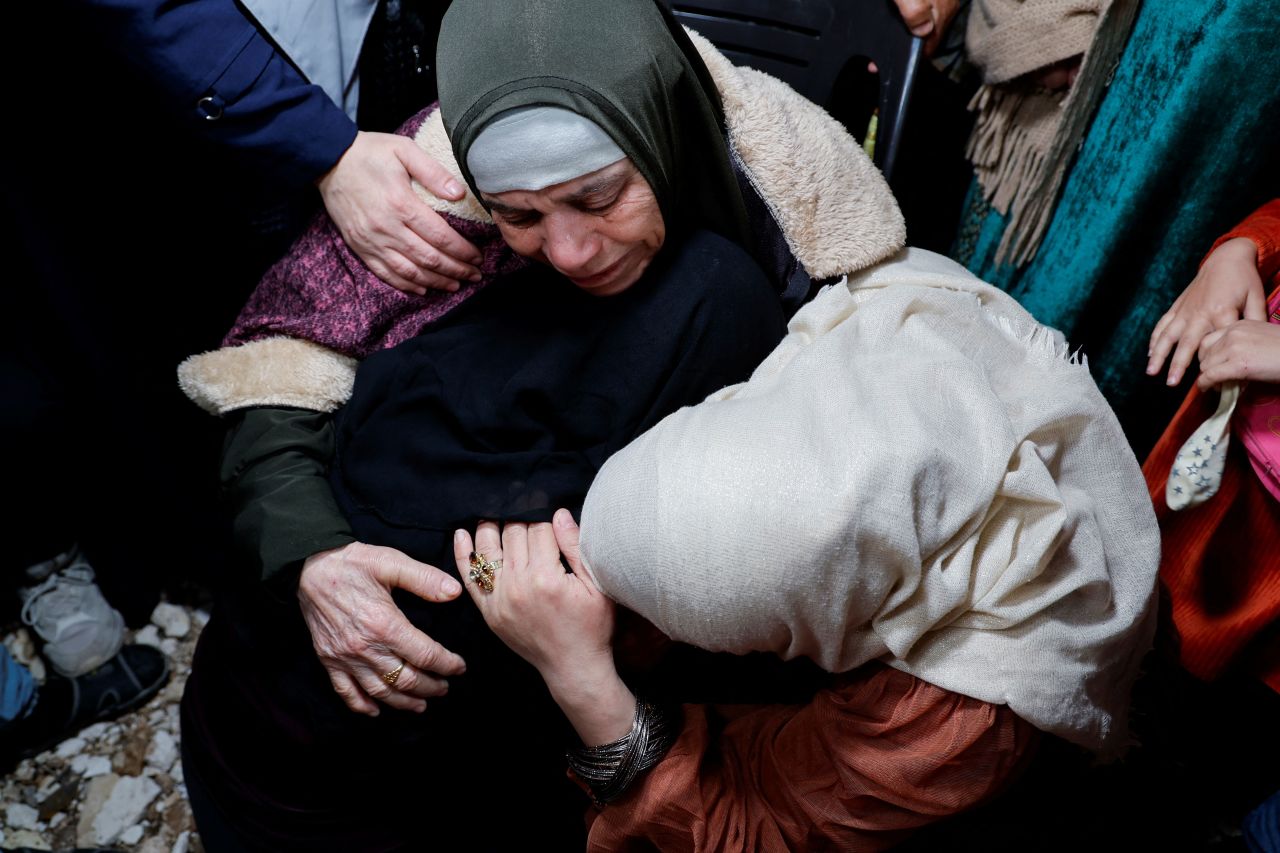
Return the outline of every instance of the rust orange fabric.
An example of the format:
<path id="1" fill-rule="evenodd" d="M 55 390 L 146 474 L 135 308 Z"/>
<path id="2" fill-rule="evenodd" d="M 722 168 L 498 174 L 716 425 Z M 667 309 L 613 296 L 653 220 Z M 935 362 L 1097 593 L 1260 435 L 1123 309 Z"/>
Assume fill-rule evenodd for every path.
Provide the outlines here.
<path id="1" fill-rule="evenodd" d="M 1211 681 L 1236 664 L 1256 674 L 1280 693 L 1280 505 L 1258 481 L 1238 440 L 1231 443 L 1219 493 L 1204 504 L 1178 512 L 1169 511 L 1164 499 L 1165 483 L 1180 445 L 1216 408 L 1217 393 L 1204 394 L 1194 387 L 1144 464 L 1144 472 L 1161 526 L 1163 553 L 1160 575 L 1171 602 L 1173 623 L 1179 639 L 1179 661 L 1192 675 Z M 1265 286 L 1280 291 L 1280 202 L 1279 198 L 1266 204 L 1214 244 L 1214 248 L 1233 237 L 1248 237 L 1258 246 L 1258 265 Z"/>
<path id="2" fill-rule="evenodd" d="M 802 850 L 876 851 L 890 847 L 918 828 L 995 796 L 1020 768 L 1039 732 L 1008 709 L 938 688 L 911 675 L 873 663 L 840 678 L 835 687 L 819 692 L 809 704 L 760 706 L 736 715 L 704 706 L 686 706 L 684 730 L 669 754 L 623 798 L 603 808 L 590 827 L 590 851 L 696 851 L 708 853 Z"/>

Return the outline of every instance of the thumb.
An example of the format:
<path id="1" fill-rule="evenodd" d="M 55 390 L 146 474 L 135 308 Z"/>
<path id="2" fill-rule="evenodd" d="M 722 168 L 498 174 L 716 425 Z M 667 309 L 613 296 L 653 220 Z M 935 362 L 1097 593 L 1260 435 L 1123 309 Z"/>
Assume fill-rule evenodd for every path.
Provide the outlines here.
<path id="1" fill-rule="evenodd" d="M 433 566 L 417 561 L 397 550 L 389 549 L 379 564 L 378 569 L 379 580 L 390 588 L 399 588 L 404 589 L 427 601 L 443 602 L 451 600 L 459 595 L 462 588 L 455 578 Z"/>
<path id="2" fill-rule="evenodd" d="M 557 545 L 575 575 L 592 587 L 596 586 L 591 580 L 583 565 L 580 549 L 580 529 L 567 509 L 558 509 L 553 518 L 553 529 Z"/>
<path id="3" fill-rule="evenodd" d="M 399 147 L 397 154 L 409 175 L 431 193 L 440 198 L 456 201 L 462 198 L 465 193 L 463 185 L 449 173 L 445 167 L 407 138 L 401 137 L 405 141 Z"/>
<path id="4" fill-rule="evenodd" d="M 1260 280 L 1257 286 L 1251 286 L 1247 296 L 1242 319 L 1262 321 L 1267 321 L 1266 298 Z"/>
<path id="5" fill-rule="evenodd" d="M 909 30 L 915 35 L 920 37 L 927 36 L 933 32 L 933 13 L 932 4 L 926 0 L 897 0 L 897 5 L 900 13 Z"/>

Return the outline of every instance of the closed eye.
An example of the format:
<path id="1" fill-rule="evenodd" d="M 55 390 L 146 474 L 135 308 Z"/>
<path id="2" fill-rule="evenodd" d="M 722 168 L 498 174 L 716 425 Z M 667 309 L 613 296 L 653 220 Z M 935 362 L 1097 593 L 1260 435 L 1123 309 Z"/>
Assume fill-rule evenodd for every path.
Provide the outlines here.
<path id="1" fill-rule="evenodd" d="M 578 209 L 584 212 L 598 215 L 606 213 L 613 208 L 617 201 L 617 196 L 602 202 L 582 202 L 576 205 Z"/>
<path id="2" fill-rule="evenodd" d="M 494 207 L 493 212 L 500 218 L 502 222 L 516 228 L 527 228 L 537 223 L 542 215 L 536 211 L 530 210 L 506 209 Z"/>

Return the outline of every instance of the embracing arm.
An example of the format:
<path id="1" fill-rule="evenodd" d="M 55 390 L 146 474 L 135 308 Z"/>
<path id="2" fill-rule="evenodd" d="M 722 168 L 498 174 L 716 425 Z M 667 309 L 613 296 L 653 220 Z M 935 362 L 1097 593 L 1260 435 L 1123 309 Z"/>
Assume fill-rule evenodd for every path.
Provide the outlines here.
<path id="1" fill-rule="evenodd" d="M 448 692 L 445 678 L 465 670 L 464 661 L 410 624 L 392 600 L 391 589 L 402 588 L 430 601 L 448 601 L 462 592 L 453 578 L 392 548 L 358 543 L 334 499 L 327 476 L 333 452 L 334 432 L 331 414 L 296 408 L 258 407 L 235 412 L 224 450 L 222 479 L 231 507 L 236 547 L 257 567 L 270 591 L 282 600 L 296 596 L 317 653 L 337 693 L 353 711 L 377 717 L 379 702 L 404 710 L 423 712 L 427 698 Z M 403 664 L 392 684 L 383 677 Z"/>
<path id="2" fill-rule="evenodd" d="M 446 168 L 402 135 L 358 132 L 355 124 L 319 87 L 309 83 L 232 0 L 68 0 L 107 44 L 117 45 L 121 59 L 141 72 L 157 91 L 164 107 L 199 135 L 231 151 L 253 172 L 296 188 L 317 185 L 326 208 L 347 243 L 377 277 L 403 291 L 421 294 L 430 288 L 456 290 L 462 281 L 478 279 L 479 252 L 411 190 L 415 180 L 437 197 L 457 201 L 465 190 Z"/>
<path id="3" fill-rule="evenodd" d="M 685 706 L 684 723 L 671 749 L 622 795 L 605 805 L 590 829 L 590 850 L 653 850 L 727 851 L 847 848 L 874 850 L 891 846 L 913 829 L 969 807 L 997 793 L 1018 768 L 1036 731 L 1007 709 L 938 688 L 898 670 L 873 664 L 843 676 L 804 705 L 768 705 L 726 714 L 710 706 Z M 489 592 L 466 584 L 489 626 L 515 651 L 535 666 L 586 746 L 593 746 L 625 737 L 636 714 L 636 699 L 618 678 L 609 646 L 613 607 L 585 574 L 578 554 L 576 525 L 563 509 L 550 525 L 507 524 L 499 540 L 496 524 L 481 524 L 475 542 L 487 558 L 504 560 Z M 473 542 L 465 531 L 455 536 L 455 557 L 465 578 Z M 561 553 L 573 572 L 563 572 Z"/>
<path id="4" fill-rule="evenodd" d="M 279 597 L 292 598 L 303 561 L 309 556 L 356 541 L 350 526 L 337 506 L 326 476 L 333 451 L 332 415 L 298 408 L 255 407 L 232 413 L 222 460 L 221 479 L 233 522 L 233 538 L 238 552 L 254 566 L 264 583 Z"/>
<path id="5" fill-rule="evenodd" d="M 318 179 L 334 166 L 356 137 L 356 125 L 320 88 L 311 84 L 282 56 L 232 0 L 65 0 L 104 44 L 114 45 L 122 59 L 140 71 L 159 94 L 163 107 L 201 135 L 234 151 L 256 172 L 301 188 Z"/>

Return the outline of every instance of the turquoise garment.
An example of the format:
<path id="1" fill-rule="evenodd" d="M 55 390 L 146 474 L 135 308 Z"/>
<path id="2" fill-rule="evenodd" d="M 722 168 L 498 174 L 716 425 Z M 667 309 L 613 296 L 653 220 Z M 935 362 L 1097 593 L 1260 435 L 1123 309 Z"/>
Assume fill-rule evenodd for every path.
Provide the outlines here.
<path id="1" fill-rule="evenodd" d="M 1111 84 L 1066 181 L 1055 215 L 1035 258 L 1021 270 L 993 261 L 1006 220 L 983 203 L 976 185 L 971 188 L 968 219 L 955 254 L 971 271 L 1014 295 L 1039 321 L 1062 330 L 1088 357 L 1095 378 L 1119 414 L 1134 447 L 1141 455 L 1152 443 L 1185 392 L 1165 390 L 1162 380 L 1144 376 L 1148 340 L 1155 323 L 1194 276 L 1199 262 L 1216 239 L 1280 189 L 1280 6 L 1271 0 L 1146 0 Z"/>

